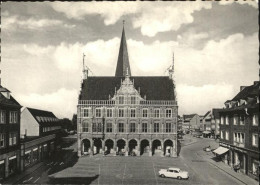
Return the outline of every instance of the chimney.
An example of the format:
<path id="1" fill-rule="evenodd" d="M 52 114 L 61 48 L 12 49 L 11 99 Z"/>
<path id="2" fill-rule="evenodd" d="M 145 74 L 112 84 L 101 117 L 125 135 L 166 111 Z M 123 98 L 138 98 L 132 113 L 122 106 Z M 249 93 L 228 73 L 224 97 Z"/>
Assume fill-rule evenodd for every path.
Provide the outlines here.
<path id="1" fill-rule="evenodd" d="M 247 87 L 248 86 L 240 86 L 240 91 L 244 90 L 243 89 Z"/>
<path id="2" fill-rule="evenodd" d="M 254 85 L 257 85 L 259 82 L 260 81 L 254 81 Z M 0 84 L 1 86 L 1 81 Z"/>

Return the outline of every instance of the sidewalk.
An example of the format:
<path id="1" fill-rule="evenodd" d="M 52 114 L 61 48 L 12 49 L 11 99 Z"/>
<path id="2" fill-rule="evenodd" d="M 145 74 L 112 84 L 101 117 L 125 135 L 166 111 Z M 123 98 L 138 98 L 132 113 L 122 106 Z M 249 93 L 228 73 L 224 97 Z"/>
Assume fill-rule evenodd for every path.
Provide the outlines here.
<path id="1" fill-rule="evenodd" d="M 202 157 L 210 163 L 215 166 L 221 170 L 225 172 L 234 178 L 235 178 L 241 182 L 247 185 L 258 185 L 259 183 L 259 182 L 242 173 L 238 173 L 231 169 L 231 167 L 226 164 L 223 164 L 225 163 L 221 161 L 217 162 L 212 159 L 214 156 L 215 155 L 210 152 L 201 151 L 197 152 L 197 154 Z"/>
<path id="2" fill-rule="evenodd" d="M 4 181 L 3 180 L 3 184 L 14 184 L 21 180 L 23 178 L 31 174 L 36 170 L 41 167 L 44 163 L 45 162 L 40 162 L 36 164 L 31 167 L 30 167 L 23 172 L 19 174 L 17 174 L 8 178 Z"/>

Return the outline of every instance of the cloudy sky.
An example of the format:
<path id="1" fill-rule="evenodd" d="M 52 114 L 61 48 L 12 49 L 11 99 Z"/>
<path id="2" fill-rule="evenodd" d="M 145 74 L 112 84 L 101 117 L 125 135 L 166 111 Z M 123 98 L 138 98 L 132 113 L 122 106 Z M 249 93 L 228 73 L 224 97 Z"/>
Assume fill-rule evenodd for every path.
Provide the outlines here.
<path id="1" fill-rule="evenodd" d="M 202 115 L 212 108 L 221 108 L 226 100 L 231 98 L 238 92 L 241 85 L 250 85 L 259 78 L 258 73 L 259 69 L 258 64 L 258 3 L 254 1 L 222 2 L 97 2 L 75 3 L 65 2 L 52 3 L 48 2 L 24 3 L 3 2 L 1 9 L 2 30 L 1 34 L 2 42 L 1 71 L 2 85 L 8 88 L 16 99 L 24 106 L 50 110 L 60 118 L 65 117 L 71 118 L 76 111 L 77 100 L 82 76 L 82 53 L 86 53 L 86 63 L 95 76 L 113 76 L 115 71 L 122 28 L 122 20 L 125 20 L 125 28 L 132 75 L 137 76 L 162 76 L 168 74 L 164 71 L 171 65 L 173 52 L 175 56 L 175 76 L 179 108 L 179 114 L 197 113 Z"/>

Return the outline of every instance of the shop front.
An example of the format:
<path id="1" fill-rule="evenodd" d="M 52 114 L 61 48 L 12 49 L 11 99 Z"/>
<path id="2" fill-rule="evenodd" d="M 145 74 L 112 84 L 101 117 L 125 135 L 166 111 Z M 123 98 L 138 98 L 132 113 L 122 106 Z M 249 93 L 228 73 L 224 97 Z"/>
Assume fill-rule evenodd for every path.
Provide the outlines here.
<path id="1" fill-rule="evenodd" d="M 9 175 L 10 175 L 14 174 L 17 170 L 17 156 L 15 155 L 9 158 L 9 166 L 8 167 L 9 171 Z"/>
<path id="2" fill-rule="evenodd" d="M 5 177 L 5 160 L 1 160 L 0 163 L 0 183 Z"/>

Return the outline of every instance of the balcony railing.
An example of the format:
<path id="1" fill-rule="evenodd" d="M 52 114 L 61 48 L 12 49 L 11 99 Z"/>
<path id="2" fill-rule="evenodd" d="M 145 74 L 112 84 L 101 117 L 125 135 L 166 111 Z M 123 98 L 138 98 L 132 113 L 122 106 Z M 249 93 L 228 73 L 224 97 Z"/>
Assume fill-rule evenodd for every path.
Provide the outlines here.
<path id="1" fill-rule="evenodd" d="M 240 143 L 240 142 L 235 141 L 233 142 L 234 146 L 235 146 L 243 148 L 245 147 L 245 144 L 244 143 Z"/>
<path id="2" fill-rule="evenodd" d="M 79 100 L 78 104 L 79 106 L 84 105 L 133 105 L 131 106 L 138 105 L 143 105 L 147 106 L 162 105 L 166 106 L 169 105 L 173 106 L 177 106 L 177 101 L 169 100 L 145 100 L 137 101 L 134 103 L 133 103 L 130 101 L 124 101 L 124 102 L 119 104 L 119 102 L 114 100 Z"/>

